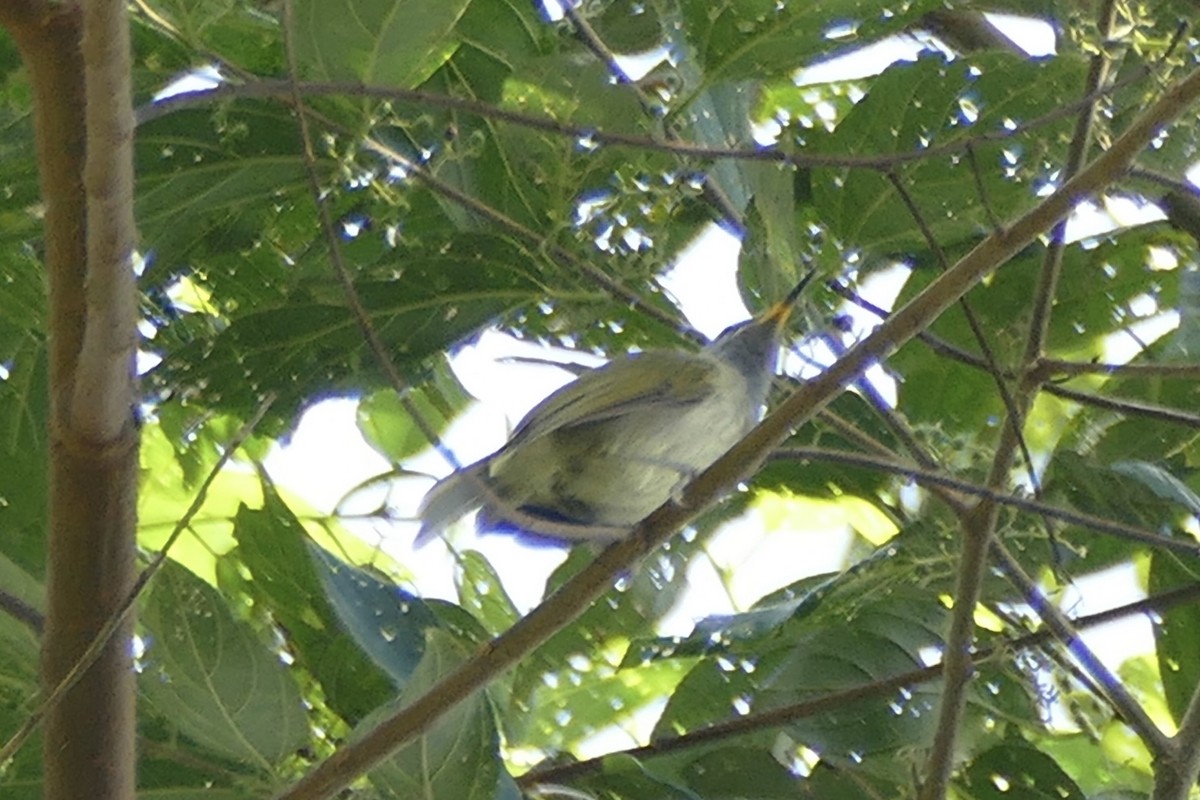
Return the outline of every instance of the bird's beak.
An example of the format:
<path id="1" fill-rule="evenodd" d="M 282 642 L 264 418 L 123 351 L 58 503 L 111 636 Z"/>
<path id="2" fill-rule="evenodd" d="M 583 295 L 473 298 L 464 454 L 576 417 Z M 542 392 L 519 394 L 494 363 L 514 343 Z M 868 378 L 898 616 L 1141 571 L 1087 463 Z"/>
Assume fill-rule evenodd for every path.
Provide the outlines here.
<path id="1" fill-rule="evenodd" d="M 763 321 L 774 321 L 778 328 L 782 328 L 786 323 L 800 295 L 816 274 L 816 270 L 812 270 L 805 275 L 783 300 L 770 307 L 762 316 Z"/>

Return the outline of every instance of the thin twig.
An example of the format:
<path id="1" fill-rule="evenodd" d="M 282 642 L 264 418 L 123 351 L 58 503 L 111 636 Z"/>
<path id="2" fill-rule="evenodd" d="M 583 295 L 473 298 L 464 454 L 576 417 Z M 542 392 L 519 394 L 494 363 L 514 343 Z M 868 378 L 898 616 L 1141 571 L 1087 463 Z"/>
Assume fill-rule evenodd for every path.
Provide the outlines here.
<path id="1" fill-rule="evenodd" d="M 350 82 L 297 82 L 297 86 L 304 96 L 349 96 L 408 102 L 439 109 L 456 110 L 573 138 L 585 138 L 605 146 L 620 146 L 709 160 L 738 160 L 775 162 L 800 167 L 837 167 L 888 170 L 900 164 L 959 154 L 968 147 L 990 142 L 1005 141 L 1076 113 L 1081 108 L 1121 87 L 1131 85 L 1145 76 L 1139 74 L 1077 102 L 1060 107 L 1014 128 L 986 132 L 923 149 L 882 155 L 839 155 L 804 152 L 790 152 L 768 148 L 724 148 L 600 130 L 593 126 L 562 122 L 512 111 L 484 102 L 432 92 Z M 139 108 L 136 115 L 140 125 L 182 109 L 207 106 L 226 99 L 292 99 L 293 84 L 286 80 L 261 80 L 246 83 L 220 85 L 214 88 L 180 93 Z"/>
<path id="2" fill-rule="evenodd" d="M 101 654 L 115 632 L 119 629 L 146 587 L 162 568 L 170 550 L 205 503 L 208 492 L 220 472 L 257 426 L 276 399 L 273 394 L 263 399 L 253 415 L 226 444 L 217 460 L 199 487 L 192 502 L 178 521 L 162 546 L 140 574 L 116 612 L 98 632 L 78 661 L 49 693 L 41 696 L 41 700 L 22 725 L 0 749 L 0 764 L 5 763 L 16 754 L 31 735 L 37 730 L 47 713 L 78 681 Z"/>
<path id="3" fill-rule="evenodd" d="M 314 204 L 329 253 L 330 264 L 357 325 L 378 365 L 386 376 L 402 407 L 426 439 L 455 470 L 461 466 L 452 452 L 445 446 L 437 432 L 409 396 L 410 383 L 401 375 L 365 309 L 343 257 L 334 225 L 317 173 L 315 152 L 305 104 L 296 83 L 298 71 L 291 33 L 294 29 L 291 17 L 292 3 L 284 2 L 284 43 L 289 75 L 293 90 L 292 103 L 301 134 L 304 165 L 311 198 Z"/>
<path id="4" fill-rule="evenodd" d="M 1130 177 L 1143 180 L 1157 184 L 1184 195 L 1200 196 L 1200 187 L 1188 180 L 1145 168 L 1135 167 L 1129 171 Z"/>
<path id="5" fill-rule="evenodd" d="M 977 193 L 984 208 L 993 231 L 998 230 L 1003 227 L 992 206 L 987 188 L 984 182 L 975 147 L 971 145 L 966 148 L 966 152 L 970 165 Z"/>
<path id="6" fill-rule="evenodd" d="M 1079 375 L 1094 374 L 1126 378 L 1135 378 L 1200 379 L 1200 363 L 1119 364 L 1103 362 L 1078 362 L 1043 357 L 1039 366 L 1051 374 L 1068 377 Z"/>
<path id="7" fill-rule="evenodd" d="M 30 629 L 35 635 L 40 636 L 43 631 L 45 623 L 45 615 L 35 607 L 15 595 L 0 589 L 0 612 L 4 612 Z"/>
<path id="8" fill-rule="evenodd" d="M 941 675 L 941 664 L 935 664 L 764 712 L 755 712 L 674 737 L 662 738 L 650 744 L 568 764 L 535 767 L 516 779 L 519 786 L 528 790 L 542 784 L 563 783 L 600 772 L 606 760 L 618 756 L 641 760 L 703 746 L 842 709 L 849 703 L 869 699 L 894 696 L 898 691 L 936 680 Z M 1139 614 L 1159 613 L 1182 604 L 1195 602 L 1200 596 L 1200 585 L 1191 585 L 1073 620 L 1075 629 L 1085 630 Z M 977 650 L 971 656 L 973 665 L 980 665 L 1054 641 L 1049 629 L 1023 635 L 993 646 Z"/>
<path id="9" fill-rule="evenodd" d="M 1132 416 L 1141 416 L 1162 421 L 1195 427 L 1200 426 L 1200 414 L 1141 401 L 1108 397 L 1065 387 L 1050 381 L 1052 374 L 1060 372 L 1066 377 L 1081 374 L 1104 374 L 1126 378 L 1148 378 L 1155 377 L 1189 379 L 1200 377 L 1200 364 L 1117 364 L 1072 362 L 1043 358 L 1027 372 L 1029 384 L 1038 386 L 1040 390 L 1083 405 L 1092 406 Z M 917 339 L 937 353 L 969 366 L 988 371 L 989 367 L 984 359 L 926 331 L 918 334 Z M 885 320 L 889 316 L 888 312 L 863 298 L 851 289 L 839 283 L 831 282 L 828 287 L 836 294 Z M 1013 371 L 1006 370 L 1001 373 L 1007 378 L 1015 378 Z"/>
<path id="10" fill-rule="evenodd" d="M 877 456 L 837 449 L 810 447 L 782 447 L 771 453 L 771 460 L 808 460 L 885 471 L 927 487 L 942 487 L 998 504 L 1157 548 L 1192 556 L 1200 556 L 1200 545 L 1184 533 L 1173 539 L 1149 529 L 1141 528 L 1083 512 L 1054 505 L 956 478 L 936 469 L 928 469 L 899 461 L 889 456 Z"/>
<path id="11" fill-rule="evenodd" d="M 826 408 L 817 417 L 820 422 L 829 426 L 853 443 L 877 455 L 879 459 L 891 462 L 895 459 L 892 450 L 860 429 L 848 420 Z M 959 517 L 967 510 L 963 499 L 952 488 L 937 481 L 926 481 L 921 484 L 939 499 Z M 803 459 L 808 454 L 816 460 L 824 460 L 825 456 L 815 454 L 820 448 L 780 448 L 772 454 L 771 459 L 793 457 Z M 932 475 L 942 475 L 937 463 L 922 447 L 917 446 L 918 455 L 914 455 L 921 467 Z M 917 438 L 900 417 L 893 412 L 894 421 L 888 424 L 899 424 L 915 444 Z"/>
<path id="12" fill-rule="evenodd" d="M 886 401 L 872 381 L 864 373 L 855 382 L 855 387 L 871 406 L 914 460 L 926 471 L 938 472 L 938 463 L 927 451 L 906 422 Z M 888 448 L 836 414 L 826 409 L 818 417 L 833 427 L 849 439 L 874 452 L 890 457 L 892 453 Z M 931 490 L 955 513 L 961 515 L 965 509 L 959 496 L 951 492 L 942 491 L 945 487 L 931 483 Z M 845 349 L 840 341 L 832 335 L 825 335 L 823 340 L 837 358 L 845 355 Z"/>
<path id="13" fill-rule="evenodd" d="M 1041 485 L 1031 453 L 1020 426 L 1021 414 L 981 323 L 965 295 L 958 303 L 970 330 L 980 350 L 985 370 L 993 380 L 1006 412 L 1007 423 L 1013 427 L 1012 434 L 1020 450 L 1028 478 L 1036 496 L 1041 495 Z M 914 198 L 895 172 L 888 172 L 887 177 L 921 232 L 943 272 L 951 266 L 945 253 Z M 1048 533 L 1052 536 L 1054 531 L 1047 525 Z"/>
<path id="14" fill-rule="evenodd" d="M 942 800 L 946 797 L 955 761 L 958 736 L 973 670 L 968 655 L 975 629 L 974 615 L 981 593 L 993 537 L 998 519 L 999 505 L 986 499 L 981 501 L 963 523 L 963 541 L 949 634 L 947 639 L 943 689 L 938 710 L 938 723 L 918 796 L 922 800 Z M 1042 356 L 1061 269 L 1065 238 L 1066 214 L 1051 227 L 1050 238 L 1035 292 L 1031 319 L 1020 371 L 1022 377 Z M 1002 430 L 986 483 L 989 488 L 998 488 L 1008 482 L 1011 468 L 1020 445 L 1025 416 L 1033 401 L 1034 391 L 1022 382 L 1015 417 Z M 1082 171 L 1091 142 L 1094 105 L 1087 102 L 1080 111 L 1063 170 L 1064 185 L 1070 185 Z M 1089 97 L 1107 82 L 1108 60 L 1102 47 L 1092 58 L 1083 93 Z M 1103 0 L 1100 15 L 1100 36 L 1109 38 L 1115 19 L 1115 0 Z"/>
<path id="15" fill-rule="evenodd" d="M 1184 425 L 1193 428 L 1200 427 L 1200 414 L 1133 400 L 1112 398 L 1072 389 L 1056 384 L 1047 384 L 1042 387 L 1043 391 L 1074 402 L 1117 412 L 1131 416 L 1139 416 L 1160 421 Z"/>
<path id="16" fill-rule="evenodd" d="M 1101 690 L 1101 696 L 1107 699 L 1123 720 L 1139 737 L 1156 760 L 1170 752 L 1169 740 L 1152 720 L 1139 703 L 1125 687 L 1120 678 L 1113 674 L 1080 638 L 1077 628 L 1063 612 L 1053 605 L 1001 541 L 993 540 L 992 552 L 1002 569 L 1016 586 L 1051 633 L 1075 659 L 1086 673 L 1092 677 Z"/>

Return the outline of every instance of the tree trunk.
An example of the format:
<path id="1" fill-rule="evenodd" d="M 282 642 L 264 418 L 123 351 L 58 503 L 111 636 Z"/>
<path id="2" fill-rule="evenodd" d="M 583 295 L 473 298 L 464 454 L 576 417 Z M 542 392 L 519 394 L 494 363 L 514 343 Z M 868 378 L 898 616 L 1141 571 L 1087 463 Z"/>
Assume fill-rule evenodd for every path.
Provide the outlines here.
<path id="1" fill-rule="evenodd" d="M 132 211 L 106 223 L 113 201 L 131 204 L 132 198 L 111 192 L 111 171 L 131 182 L 129 144 L 92 152 L 93 158 L 115 160 L 103 169 L 90 162 L 85 182 L 86 119 L 112 112 L 121 131 L 121 113 L 129 104 L 127 77 L 124 98 L 117 87 L 107 86 L 113 102 L 88 107 L 82 40 L 84 14 L 78 6 L 17 2 L 0 12 L 0 22 L 11 32 L 22 53 L 33 87 L 40 184 L 45 208 L 45 258 L 49 296 L 50 492 L 46 623 L 42 653 L 43 687 L 49 692 L 79 663 L 81 656 L 127 596 L 135 576 L 135 530 L 138 433 L 134 418 L 133 346 L 136 342 L 136 299 L 130 267 Z M 129 800 L 135 796 L 135 683 L 130 650 L 132 617 L 121 626 L 83 678 L 48 710 L 45 722 L 44 796 L 49 799 Z M 123 42 L 92 45 L 103 59 Z M 101 198 L 88 226 L 88 201 Z M 109 372 L 106 386 L 95 386 L 94 375 Z M 104 12 L 124 22 L 123 10 Z M 124 70 L 128 73 L 128 40 L 126 35 Z"/>

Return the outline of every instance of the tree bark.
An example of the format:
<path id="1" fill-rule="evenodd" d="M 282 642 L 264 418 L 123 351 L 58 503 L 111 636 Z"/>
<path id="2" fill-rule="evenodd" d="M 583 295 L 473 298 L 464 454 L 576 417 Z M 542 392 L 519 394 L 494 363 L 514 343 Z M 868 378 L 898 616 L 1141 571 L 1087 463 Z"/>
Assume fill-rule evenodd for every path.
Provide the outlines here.
<path id="1" fill-rule="evenodd" d="M 109 130 L 122 131 L 121 114 L 128 109 L 128 32 L 115 46 L 125 50 L 125 97 L 107 76 L 111 104 L 99 109 L 94 92 L 89 113 L 82 45 L 84 15 L 78 6 L 27 1 L 10 3 L 0 16 L 21 51 L 32 85 L 40 186 L 45 209 L 45 258 L 49 299 L 50 475 L 46 624 L 42 652 L 42 685 L 49 692 L 71 671 L 98 632 L 121 605 L 135 578 L 135 530 L 138 433 L 133 413 L 135 402 L 133 348 L 136 343 L 136 295 L 130 263 L 132 211 L 106 222 L 102 215 L 112 213 L 112 171 L 92 167 L 85 187 L 86 120 L 109 112 L 115 119 Z M 46 715 L 44 749 L 44 796 L 49 799 L 131 800 L 135 795 L 135 683 L 130 650 L 133 618 L 124 623 L 86 674 Z M 92 153 L 93 159 L 113 159 L 117 185 L 132 182 L 129 142 Z M 107 373 L 101 416 L 85 413 L 93 387 L 80 384 L 80 374 Z M 88 359 L 107 348 L 105 362 L 81 371 L 86 346 Z M 93 213 L 89 248 L 88 197 L 102 205 Z M 108 9 L 110 29 L 114 13 L 125 24 L 124 10 Z M 105 43 L 100 58 L 109 58 L 113 43 Z M 96 230 L 97 220 L 102 228 L 112 223 L 117 232 Z M 131 204 L 132 194 L 115 201 Z"/>

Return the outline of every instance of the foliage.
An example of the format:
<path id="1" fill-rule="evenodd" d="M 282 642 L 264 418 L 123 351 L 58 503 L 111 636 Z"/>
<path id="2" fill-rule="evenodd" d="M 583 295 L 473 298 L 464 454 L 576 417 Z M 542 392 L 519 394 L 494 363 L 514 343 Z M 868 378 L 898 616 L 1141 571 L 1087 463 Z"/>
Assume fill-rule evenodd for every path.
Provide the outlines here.
<path id="1" fill-rule="evenodd" d="M 475 550 L 459 553 L 459 604 L 423 599 L 404 587 L 407 570 L 248 470 L 227 468 L 210 487 L 202 484 L 240 424 L 261 415 L 241 454 L 253 466 L 311 404 L 333 396 L 357 398 L 363 436 L 400 471 L 424 441 L 410 409 L 441 431 L 468 403 L 442 355 L 493 325 L 529 340 L 612 354 L 650 346 L 689 347 L 681 315 L 659 283 L 664 265 L 715 223 L 743 234 L 738 281 L 748 306 L 761 309 L 811 266 L 846 293 L 902 264 L 900 303 L 917 298 L 951 264 L 1063 181 L 1097 57 L 1107 59 L 1116 83 L 1098 99 L 1094 153 L 1104 148 L 1200 54 L 1192 38 L 1172 46 L 1177 4 L 1121 4 L 1122 23 L 1104 34 L 1070 2 L 990 4 L 989 10 L 1038 15 L 1057 28 L 1057 53 L 1041 58 L 996 48 L 950 54 L 930 37 L 930 11 L 976 19 L 971 3 L 736 0 L 595 0 L 577 9 L 587 29 L 511 0 L 287 0 L 282 4 L 203 0 L 144 0 L 134 13 L 137 211 L 146 266 L 140 280 L 145 358 L 140 545 L 153 553 L 199 491 L 207 497 L 140 601 L 139 678 L 143 797 L 267 797 L 448 675 L 521 617 L 495 567 Z M 1015 409 L 1040 480 L 1038 499 L 1076 513 L 1069 524 L 1006 508 L 996 534 L 1053 599 L 1075 579 L 1114 565 L 1136 565 L 1152 595 L 1197 584 L 1200 505 L 1197 232 L 1179 213 L 1129 224 L 1097 212 L 1111 227 L 1068 240 L 1055 286 L 1040 285 L 1053 238 L 1031 243 L 886 363 L 898 397 L 892 410 L 860 391 L 843 395 L 754 478 L 753 490 L 871 505 L 899 531 L 884 544 L 858 536 L 841 572 L 813 577 L 797 552 L 790 585 L 733 614 L 700 620 L 692 637 L 663 640 L 655 632 L 715 530 L 747 506 L 742 495 L 709 512 L 566 627 L 369 772 L 348 797 L 469 798 L 570 795 L 595 798 L 909 797 L 934 745 L 942 680 L 924 669 L 945 651 L 965 522 L 952 511 L 989 479 Z M 1100 676 L 1047 640 L 1019 641 L 1033 597 L 1001 569 L 982 580 L 978 666 L 953 754 L 953 797 L 1148 797 L 1156 781 L 1145 730 L 1126 726 Z M 12 43 L 0 40 L 0 590 L 34 610 L 44 608 L 48 320 L 29 87 Z M 1171 733 L 1197 701 L 1200 619 L 1193 600 L 1155 616 L 1156 662 L 1126 664 L 1123 685 Z M 1187 109 L 1122 180 L 1093 203 L 1162 204 L 1200 146 L 1200 118 Z M 0 614 L 0 732 L 16 731 L 38 689 L 36 615 Z M 805 298 L 811 333 L 795 343 L 816 359 L 861 337 L 832 283 Z M 797 85 L 797 71 L 888 38 L 926 46 L 870 75 Z M 4 797 L 37 797 L 41 783 L 37 746 L 28 743 L 0 772 Z M 662 50 L 666 56 L 635 82 L 616 81 L 588 35 L 620 52 Z M 653 718 L 645 747 L 575 764 L 596 736 Z M 174 79 L 210 66 L 224 78 L 220 92 L 154 101 Z M 839 451 L 891 458 L 914 469 L 872 469 L 829 456 Z M 550 579 L 549 595 L 594 556 L 579 547 Z M 314 153 L 307 159 L 288 79 L 304 99 Z M 1086 514 L 1150 533 L 1139 540 L 1096 530 Z M 1044 336 L 1029 354 L 1030 323 L 1043 300 L 1051 311 Z M 1000 492 L 1030 483 L 1020 459 L 999 477 Z M 913 489 L 917 464 L 959 483 Z M 739 151 L 735 158 L 686 152 L 681 143 Z M 383 355 L 411 388 L 402 405 Z M 1104 367 L 1119 344 L 1129 366 Z"/>

